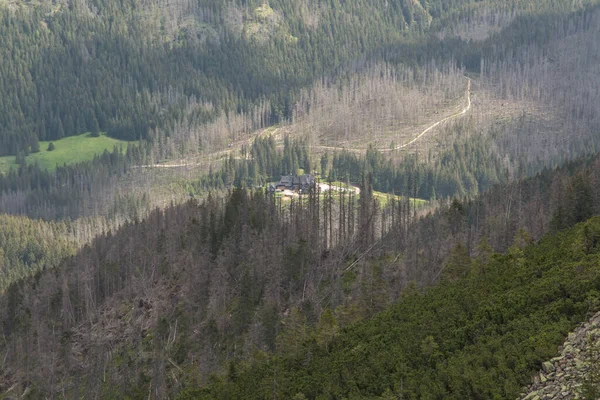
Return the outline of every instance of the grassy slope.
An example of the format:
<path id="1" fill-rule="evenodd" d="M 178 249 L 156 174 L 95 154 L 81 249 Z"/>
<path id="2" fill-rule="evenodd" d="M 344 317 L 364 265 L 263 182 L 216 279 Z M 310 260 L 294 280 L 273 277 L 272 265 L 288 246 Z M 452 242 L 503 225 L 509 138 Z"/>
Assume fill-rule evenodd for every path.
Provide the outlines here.
<path id="1" fill-rule="evenodd" d="M 447 267 L 442 283 L 422 294 L 414 290 L 408 290 L 398 304 L 374 318 L 343 331 L 325 348 L 314 343 L 314 339 L 306 342 L 296 356 L 287 355 L 240 366 L 234 377 L 215 378 L 207 388 L 181 392 L 181 399 L 258 398 L 337 399 L 381 398 L 472 399 L 503 399 L 516 398 L 543 361 L 555 356 L 567 333 L 599 307 L 600 301 L 600 216 L 571 229 L 544 239 L 537 245 L 514 246 L 507 255 L 492 255 L 487 262 L 456 257 L 455 262 Z"/>
<path id="2" fill-rule="evenodd" d="M 124 150 L 126 149 L 128 142 L 108 137 L 104 135 L 94 138 L 88 133 L 80 135 L 65 138 L 53 142 L 55 146 L 55 150 L 49 152 L 47 149 L 50 142 L 40 142 L 40 152 L 29 155 L 26 159 L 27 163 L 30 164 L 37 162 L 42 169 L 46 169 L 53 170 L 57 165 L 70 164 L 86 161 L 93 159 L 94 155 L 101 154 L 106 150 L 112 151 L 115 146 L 120 146 Z M 17 167 L 15 160 L 15 156 L 0 157 L 0 173 L 6 173 L 12 167 Z"/>

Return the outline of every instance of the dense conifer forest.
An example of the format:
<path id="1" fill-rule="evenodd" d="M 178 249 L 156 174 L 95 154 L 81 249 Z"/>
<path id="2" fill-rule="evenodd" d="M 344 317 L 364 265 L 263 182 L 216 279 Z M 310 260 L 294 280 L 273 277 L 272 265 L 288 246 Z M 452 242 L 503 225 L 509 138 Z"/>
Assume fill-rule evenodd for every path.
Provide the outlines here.
<path id="1" fill-rule="evenodd" d="M 255 399 L 478 399 L 519 397 L 543 362 L 553 357 L 569 332 L 600 309 L 600 89 L 600 5 L 599 1 L 443 0 L 306 0 L 40 1 L 0 0 L 0 398 Z M 124 145 L 42 168 L 31 154 L 56 154 L 66 139 L 108 138 Z M 269 186 L 285 175 L 314 174 L 317 181 L 301 194 L 280 192 Z M 600 387 L 591 374 L 586 381 L 587 394 Z"/>
<path id="2" fill-rule="evenodd" d="M 324 312 L 312 329 L 307 328 L 307 318 L 297 309 L 292 309 L 280 336 L 280 356 L 259 358 L 245 363 L 231 364 L 225 375 L 212 378 L 206 388 L 185 390 L 178 399 L 271 398 L 365 398 L 374 399 L 429 398 L 463 399 L 472 398 L 517 398 L 542 360 L 552 358 L 568 332 L 598 306 L 600 282 L 598 239 L 600 235 L 600 221 L 595 218 L 562 233 L 546 237 L 538 244 L 529 244 L 528 237 L 518 236 L 506 255 L 495 254 L 483 245 L 472 260 L 458 248 L 436 287 L 421 293 L 413 287 L 407 289 L 395 305 L 370 320 L 342 330 L 332 312 Z"/>
<path id="3" fill-rule="evenodd" d="M 185 126 L 197 127 L 224 114 L 254 113 L 253 124 L 269 124 L 291 118 L 294 93 L 323 76 L 328 76 L 370 54 L 382 53 L 405 62 L 426 61 L 433 59 L 457 58 L 471 70 L 479 70 L 481 55 L 507 54 L 501 49 L 469 44 L 453 39 L 426 39 L 428 29 L 438 31 L 459 21 L 464 24 L 477 15 L 477 3 L 467 0 L 445 1 L 354 2 L 350 5 L 339 2 L 287 1 L 199 2 L 193 3 L 180 0 L 166 6 L 151 2 L 141 4 L 131 1 L 117 4 L 109 2 L 41 2 L 37 5 L 16 1 L 0 7 L 0 29 L 5 44 L 1 49 L 2 101 L 0 155 L 34 152 L 39 149 L 38 140 L 54 140 L 88 131 L 107 131 L 111 136 L 131 140 L 141 138 L 156 140 L 158 135 L 168 135 Z M 545 23 L 539 30 L 530 30 L 531 22 L 525 18 L 503 41 L 508 48 L 523 43 L 522 34 L 540 45 L 548 39 Z M 491 3 L 509 16 L 529 11 L 527 7 L 516 1 Z M 569 11 L 570 6 L 539 0 L 535 11 Z M 543 17 L 551 25 L 553 16 Z"/>
<path id="4" fill-rule="evenodd" d="M 176 2 L 167 6 L 151 2 L 140 4 L 136 2 L 49 2 L 33 8 L 17 1 L 14 8 L 0 7 L 1 33 L 6 42 L 1 51 L 3 84 L 1 154 L 15 154 L 19 151 L 36 151 L 37 140 L 48 140 L 95 130 L 107 130 L 111 136 L 128 139 L 151 138 L 155 129 L 170 131 L 170 126 L 184 119 L 192 123 L 203 123 L 222 113 L 249 111 L 254 104 L 269 98 L 271 105 L 265 112 L 271 122 L 287 117 L 293 90 L 307 84 L 364 53 L 392 44 L 413 30 L 417 32 L 425 28 L 431 18 L 419 3 L 404 1 L 390 3 L 384 8 L 377 2 L 359 1 L 351 5 L 338 2 L 284 1 L 265 3 L 261 1 L 228 2 L 224 1 Z M 444 11 L 440 4 L 430 5 L 433 14 L 443 15 Z"/>
<path id="5" fill-rule="evenodd" d="M 478 199 L 445 203 L 424 218 L 416 218 L 410 201 L 392 201 L 382 208 L 372 199 L 370 181 L 364 180 L 359 199 L 347 194 L 314 194 L 283 207 L 274 196 L 242 189 L 234 189 L 224 201 L 213 197 L 151 213 L 144 222 L 126 223 L 119 231 L 102 235 L 61 266 L 11 285 L 2 298 L 6 361 L 3 378 L 6 389 L 22 379 L 36 384 L 25 387 L 39 397 L 66 391 L 72 397 L 137 397 L 151 390 L 159 399 L 200 384 L 209 376 L 220 376 L 228 364 L 228 379 L 211 383 L 205 393 L 236 393 L 259 398 L 272 389 L 267 370 L 283 363 L 282 388 L 315 397 L 304 385 L 349 395 L 351 375 L 344 374 L 340 386 L 314 385 L 294 374 L 316 373 L 315 378 L 336 383 L 316 368 L 334 372 L 317 360 L 329 353 L 358 354 L 343 347 L 354 329 L 370 329 L 403 309 L 432 310 L 445 298 L 454 299 L 443 307 L 477 306 L 476 295 L 486 299 L 480 308 L 449 312 L 432 327 L 429 336 L 405 344 L 416 350 L 430 346 L 433 359 L 412 359 L 405 373 L 382 360 L 381 382 L 376 380 L 372 388 L 356 381 L 358 393 L 380 395 L 389 390 L 423 397 L 422 386 L 446 396 L 513 395 L 542 358 L 548 356 L 563 334 L 584 317 L 587 307 L 596 308 L 593 292 L 598 289 L 595 248 L 597 220 L 532 245 L 549 232 L 559 232 L 598 213 L 600 194 L 598 159 L 594 157 L 522 182 L 498 186 Z M 519 315 L 519 322 L 541 334 L 530 351 L 503 347 L 503 364 L 496 366 L 486 355 L 499 332 L 513 332 L 512 320 Z M 454 378 L 462 363 L 472 364 L 461 351 L 483 358 L 472 365 L 487 371 L 489 381 L 498 373 L 507 378 L 489 386 L 477 370 L 459 379 L 474 379 L 464 386 Z M 456 337 L 441 336 L 446 322 L 468 330 Z M 414 372 L 437 364 L 444 379 Z M 514 288 L 516 298 L 528 298 L 524 304 L 505 298 L 507 285 Z M 399 301 L 393 310 L 352 329 L 356 321 L 365 321 Z M 390 373 L 404 375 L 404 390 L 392 384 Z M 364 351 L 384 343 L 365 339 Z M 557 298 L 554 280 L 561 281 L 565 291 Z M 420 385 L 416 377 L 438 381 L 437 385 Z M 532 274 L 542 280 L 538 289 L 527 277 Z M 531 304 L 549 309 L 526 308 L 530 314 L 518 314 Z M 292 357 L 270 359 L 273 351 Z M 422 289 L 437 283 L 437 288 L 417 294 Z M 572 274 L 565 265 L 587 273 Z M 493 251 L 508 251 L 507 256 L 492 255 Z M 515 341 L 528 332 L 519 328 Z M 374 368 L 353 361 L 357 368 Z M 247 369 L 267 375 L 254 377 Z M 548 310 L 557 308 L 556 319 Z"/>

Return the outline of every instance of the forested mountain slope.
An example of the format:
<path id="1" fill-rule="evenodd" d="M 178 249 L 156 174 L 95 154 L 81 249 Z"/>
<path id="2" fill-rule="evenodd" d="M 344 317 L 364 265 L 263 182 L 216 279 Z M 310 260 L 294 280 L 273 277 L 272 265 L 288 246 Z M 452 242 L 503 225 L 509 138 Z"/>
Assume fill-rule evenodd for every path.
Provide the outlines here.
<path id="1" fill-rule="evenodd" d="M 15 216 L 0 214 L 0 292 L 4 292 L 7 287 L 12 283 L 23 279 L 42 270 L 54 268 L 61 264 L 65 258 L 73 256 L 80 247 L 89 242 L 98 234 L 115 227 L 118 223 L 101 218 L 86 218 L 75 221 L 46 221 L 31 219 L 21 216 Z"/>
<path id="2" fill-rule="evenodd" d="M 343 63 L 365 53 L 396 41 L 413 26 L 416 31 L 426 28 L 431 17 L 419 3 L 405 0 L 391 3 L 360 1 L 350 4 L 287 0 L 264 2 L 203 1 L 143 2 L 133 0 L 122 2 L 107 1 L 43 2 L 32 7 L 18 1 L 15 7 L 0 7 L 0 28 L 4 43 L 0 50 L 2 86 L 0 154 L 14 154 L 18 151 L 36 151 L 37 140 L 49 140 L 100 129 L 108 131 L 111 136 L 125 139 L 150 138 L 155 129 L 168 130 L 184 118 L 193 124 L 206 122 L 219 113 L 249 111 L 251 106 L 267 100 L 261 119 L 269 121 L 284 118 L 289 111 L 290 90 L 309 83 Z M 433 11 L 441 14 L 440 5 L 433 3 Z"/>
<path id="3" fill-rule="evenodd" d="M 485 398 L 513 397 L 570 329 L 598 306 L 598 220 L 588 218 L 600 213 L 600 118 L 597 86 L 600 15 L 597 0 L 576 2 L 536 1 L 290 1 L 82 1 L 65 2 L 0 0 L 0 152 L 23 161 L 27 153 L 38 151 L 39 142 L 90 131 L 139 142 L 81 163 L 46 171 L 26 161 L 0 178 L 0 212 L 63 220 L 55 223 L 0 216 L 0 396 L 66 398 L 285 397 L 335 396 Z M 320 172 L 322 180 L 350 182 L 360 187 L 360 194 L 315 190 L 300 199 L 285 201 L 264 192 L 265 183 L 297 171 Z M 418 127 L 449 116 L 466 98 L 473 101 L 468 113 L 436 128 L 417 145 L 400 147 Z M 417 197 L 433 200 L 428 214 L 415 206 Z M 172 170 L 159 162 L 178 157 Z M 374 189 L 390 194 L 377 202 Z M 74 255 L 74 248 L 90 242 Z"/>
<path id="4" fill-rule="evenodd" d="M 277 94 L 260 95 L 246 106 L 219 107 L 200 100 L 199 93 L 179 96 L 177 86 L 184 89 L 203 68 L 199 63 L 188 73 L 170 71 L 188 59 L 183 56 L 157 64 L 169 72 L 164 78 L 152 77 L 146 82 L 157 90 L 172 87 L 165 92 L 169 107 L 139 107 L 152 116 L 141 118 L 143 125 L 164 114 L 149 140 L 128 148 L 125 155 L 107 152 L 86 163 L 59 168 L 53 172 L 45 172 L 27 160 L 28 164 L 0 177 L 0 211 L 48 219 L 98 216 L 126 218 L 147 215 L 147 210 L 215 189 L 228 188 L 241 183 L 255 187 L 278 177 L 272 168 L 257 167 L 252 150 L 254 138 L 266 139 L 271 134 L 279 151 L 284 151 L 286 133 L 292 141 L 305 141 L 307 158 L 293 162 L 294 166 L 358 184 L 365 164 L 376 173 L 372 182 L 376 190 L 406 194 L 412 179 L 419 181 L 417 191 L 409 195 L 426 199 L 479 193 L 494 183 L 535 174 L 546 166 L 555 166 L 598 149 L 598 92 L 588 83 L 597 73 L 599 7 L 539 1 L 532 8 L 531 3 L 479 2 L 475 4 L 454 4 L 442 18 L 432 20 L 429 32 L 408 31 L 397 43 L 372 54 L 361 48 L 352 62 L 338 62 L 332 73 L 308 68 L 306 82 L 292 90 L 283 76 L 277 87 L 295 94 L 283 101 L 288 119 L 269 129 L 259 129 L 273 122 Z M 482 15 L 484 21 L 498 15 L 511 15 L 507 27 L 479 41 L 466 41 L 446 33 L 441 37 L 430 33 L 476 21 Z M 419 126 L 430 122 L 464 102 L 466 83 L 463 72 L 471 78 L 472 106 L 468 114 L 440 126 L 412 145 L 395 152 L 389 150 L 409 141 Z M 229 50 L 225 41 L 209 49 L 207 43 L 197 43 L 193 51 L 164 38 L 149 40 L 169 54 L 178 51 L 195 54 L 202 63 Z M 93 97 L 105 101 L 128 121 L 137 114 L 128 109 L 137 103 L 165 98 L 123 95 Z M 274 59 L 264 53 L 278 50 L 277 39 L 261 44 L 241 36 L 236 43 L 253 49 L 249 54 L 261 65 Z M 121 74 L 155 67 L 150 62 L 139 68 L 132 65 L 134 53 L 124 50 L 129 60 L 114 67 L 119 79 L 118 90 L 142 90 L 143 84 L 122 84 Z M 147 12 L 138 7 L 123 19 L 144 16 L 132 29 L 141 29 L 167 11 L 156 4 L 145 4 L 156 12 Z M 12 23 L 41 9 L 24 7 L 4 10 Z M 139 169 L 167 159 L 174 159 L 173 163 L 185 167 L 168 171 Z M 272 65 L 278 71 L 297 64 L 294 57 L 287 57 Z M 74 113 L 63 113 L 70 118 L 83 110 L 92 110 L 84 100 L 78 99 Z M 86 81 L 64 77 L 64 84 L 50 86 L 63 89 Z M 244 102 L 252 91 L 244 89 L 243 95 L 225 96 L 234 103 Z M 257 3 L 242 9 L 242 16 L 261 7 L 260 16 L 267 12 Z M 203 92 L 228 81 L 211 78 Z M 255 69 L 235 72 L 233 79 L 242 80 Z M 350 155 L 338 149 L 359 140 L 357 149 L 349 148 Z M 359 156 L 372 142 L 381 155 L 371 151 L 363 157 Z M 241 53 L 238 68 L 247 68 L 246 53 Z M 306 35 L 314 35 L 327 25 L 322 19 L 321 29 L 307 30 Z M 44 112 L 26 112 L 27 118 L 39 118 Z M 290 11 L 291 16 L 305 15 L 305 8 Z M 314 62 L 333 54 L 321 51 Z M 222 73 L 232 66 L 217 67 L 213 73 Z M 64 11 L 60 15 L 78 15 L 79 10 Z M 228 6 L 215 4 L 215 15 Z M 108 55 L 94 62 L 119 59 Z M 108 90 L 111 83 L 91 86 Z M 102 14 L 93 17 L 94 24 L 102 22 Z M 276 173 L 293 172 L 279 166 Z M 266 74 L 272 66 L 256 69 Z M 203 115 L 190 101 L 209 113 Z M 175 110 L 176 117 L 168 117 L 168 110 Z M 329 11 L 347 12 L 343 6 Z M 57 108 L 61 100 L 47 103 Z M 94 82 L 110 82 L 110 76 Z M 63 66 L 54 73 L 67 73 Z M 77 42 L 86 36 L 72 36 Z M 330 35 L 333 47 L 337 35 Z M 275 13 L 278 3 L 270 3 Z"/>
<path id="5" fill-rule="evenodd" d="M 436 1 L 378 1 L 331 2 L 276 0 L 231 1 L 227 0 L 190 2 L 185 0 L 161 2 L 131 0 L 123 1 L 26 2 L 5 0 L 0 5 L 0 34 L 5 41 L 0 50 L 0 110 L 0 155 L 36 152 L 39 140 L 51 140 L 86 132 L 102 130 L 117 138 L 132 140 L 140 138 L 152 139 L 184 129 L 198 130 L 203 124 L 221 115 L 250 114 L 255 128 L 291 117 L 294 92 L 382 50 L 404 43 L 409 47 L 400 49 L 402 59 L 431 58 L 431 52 L 411 47 L 424 41 L 430 29 L 438 32 L 451 25 L 468 23 L 483 12 L 515 15 L 531 13 L 572 11 L 597 0 L 566 4 L 543 0 L 532 2 L 490 0 L 484 3 L 470 0 Z M 454 48 L 456 39 L 441 41 L 431 49 Z M 434 56 L 449 58 L 446 50 Z"/>
<path id="6" fill-rule="evenodd" d="M 553 356 L 568 332 L 600 306 L 600 219 L 594 218 L 572 229 L 545 238 L 538 244 L 527 245 L 517 240 L 506 255 L 480 252 L 478 257 L 458 260 L 435 287 L 420 293 L 415 290 L 407 290 L 395 306 L 371 319 L 340 332 L 334 323 L 323 319 L 316 332 L 309 335 L 301 324 L 287 325 L 287 335 L 282 338 L 281 346 L 289 346 L 287 351 L 274 358 L 231 365 L 226 375 L 215 379 L 204 389 L 190 390 L 180 395 L 179 399 L 278 398 L 313 399 L 318 398 L 370 398 L 374 399 L 419 398 L 469 399 L 516 398 L 532 372 L 538 369 L 542 362 Z M 463 276 L 460 280 L 452 274 L 461 269 Z"/>
<path id="7" fill-rule="evenodd" d="M 107 232 L 60 266 L 12 284 L 0 299 L 5 342 L 0 344 L 5 360 L 0 390 L 18 394 L 27 391 L 35 397 L 65 394 L 69 397 L 146 397 L 163 398 L 174 395 L 184 388 L 205 382 L 212 373 L 222 373 L 230 361 L 257 360 L 272 352 L 294 354 L 304 348 L 302 336 L 321 335 L 317 342 L 326 343 L 330 333 L 376 314 L 398 300 L 410 286 L 425 287 L 442 280 L 454 281 L 470 275 L 471 255 L 486 261 L 493 249 L 504 251 L 513 243 L 528 243 L 552 229 L 557 230 L 581 221 L 598 212 L 600 195 L 598 159 L 587 159 L 558 171 L 548 171 L 527 181 L 502 186 L 474 201 L 445 203 L 425 219 L 415 219 L 412 201 L 392 200 L 381 210 L 366 179 L 358 199 L 349 194 L 317 193 L 283 207 L 264 193 L 235 189 L 224 201 L 217 197 L 153 212 L 146 221 L 128 223 L 116 232 Z M 485 275 L 472 275 L 472 285 L 480 285 L 507 265 L 520 268 L 509 273 L 538 273 L 513 262 L 513 254 L 481 268 Z M 543 349 L 548 349 L 574 321 L 561 321 Z M 473 390 L 505 390 L 510 394 L 521 378 L 513 378 L 508 388 L 474 388 Z M 522 372 L 532 369 L 538 357 L 528 353 Z M 569 257 L 571 253 L 554 242 L 544 246 Z M 582 310 L 576 301 L 573 309 L 578 317 Z M 552 267 L 539 261 L 538 270 Z M 575 288 L 572 296 L 584 296 Z M 532 234 L 518 233 L 522 227 Z M 595 233 L 596 221 L 589 224 Z M 557 267 L 556 274 L 567 273 Z"/>
<path id="8" fill-rule="evenodd" d="M 55 267 L 66 257 L 74 254 L 76 247 L 76 241 L 69 233 L 69 225 L 64 223 L 45 223 L 41 221 L 32 221 L 25 217 L 16 217 L 5 215 L 0 215 L 0 292 L 4 291 L 8 284 L 30 275 L 34 271 L 40 270 L 45 267 Z"/>

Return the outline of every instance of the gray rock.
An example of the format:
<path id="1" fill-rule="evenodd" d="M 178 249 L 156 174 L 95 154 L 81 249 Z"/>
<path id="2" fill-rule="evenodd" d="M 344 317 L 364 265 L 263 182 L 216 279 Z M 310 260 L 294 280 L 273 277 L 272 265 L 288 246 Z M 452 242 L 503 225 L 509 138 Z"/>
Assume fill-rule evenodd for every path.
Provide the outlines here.
<path id="1" fill-rule="evenodd" d="M 532 400 L 536 397 L 540 398 L 539 397 L 537 393 L 537 392 L 534 391 L 530 393 L 525 397 L 524 396 L 523 400 Z"/>
<path id="2" fill-rule="evenodd" d="M 590 362 L 589 357 L 589 349 L 594 346 L 600 346 L 600 311 L 587 323 L 582 324 L 569 334 L 567 340 L 558 349 L 560 355 L 542 363 L 542 370 L 532 376 L 533 382 L 519 398 L 523 400 L 543 400 L 547 399 L 558 400 L 571 400 L 580 398 L 579 389 L 582 385 L 581 383 L 588 374 Z"/>
<path id="3" fill-rule="evenodd" d="M 548 361 L 547 361 L 542 364 L 542 369 L 545 371 L 543 372 L 549 373 L 555 370 L 554 364 Z"/>

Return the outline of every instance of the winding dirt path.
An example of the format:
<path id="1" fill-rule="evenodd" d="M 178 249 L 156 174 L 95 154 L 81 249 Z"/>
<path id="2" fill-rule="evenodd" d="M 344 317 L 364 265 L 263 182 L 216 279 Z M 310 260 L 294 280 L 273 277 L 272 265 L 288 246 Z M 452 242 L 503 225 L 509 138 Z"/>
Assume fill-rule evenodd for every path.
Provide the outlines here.
<path id="1" fill-rule="evenodd" d="M 467 87 L 465 96 L 467 101 L 465 107 L 460 111 L 444 118 L 432 124 L 422 131 L 415 137 L 406 143 L 397 146 L 392 149 L 377 149 L 382 152 L 389 152 L 399 150 L 407 147 L 418 141 L 433 129 L 446 122 L 464 115 L 470 110 L 472 105 L 471 98 L 471 79 L 465 76 L 467 80 Z M 266 130 L 257 135 L 243 140 L 236 143 L 230 148 L 210 154 L 211 158 L 226 155 L 239 148 L 242 144 L 251 144 L 254 139 L 264 134 Z M 175 163 L 171 164 L 167 163 L 163 164 L 144 165 L 138 166 L 142 168 L 171 168 L 194 167 L 201 165 L 202 162 L 197 161 L 188 163 Z M 336 146 L 312 146 L 313 149 L 319 149 L 327 151 L 339 151 L 343 150 L 355 152 L 363 152 L 365 149 L 340 147 Z M 274 131 L 270 132 L 270 135 L 275 135 L 280 128 L 278 126 Z"/>
<path id="2" fill-rule="evenodd" d="M 392 149 L 378 149 L 378 151 L 385 152 L 389 152 L 405 148 L 411 145 L 419 140 L 433 129 L 442 124 L 450 120 L 463 116 L 470 110 L 472 105 L 471 100 L 471 79 L 465 76 L 467 80 L 467 87 L 465 96 L 467 101 L 465 107 L 460 111 L 444 118 L 436 122 L 429 126 L 408 142 L 397 146 Z M 367 149 L 351 148 L 332 146 L 312 146 L 315 148 L 327 151 L 328 150 L 335 151 L 344 150 L 354 152 L 362 152 Z"/>
<path id="3" fill-rule="evenodd" d="M 401 149 L 411 145 L 420 139 L 430 131 L 440 125 L 452 119 L 465 115 L 471 108 L 471 79 L 466 77 L 467 81 L 467 88 L 466 93 L 467 103 L 465 107 L 459 112 L 444 118 L 430 126 L 423 131 L 414 138 L 408 142 L 391 149 L 379 150 L 382 151 L 393 151 Z"/>

